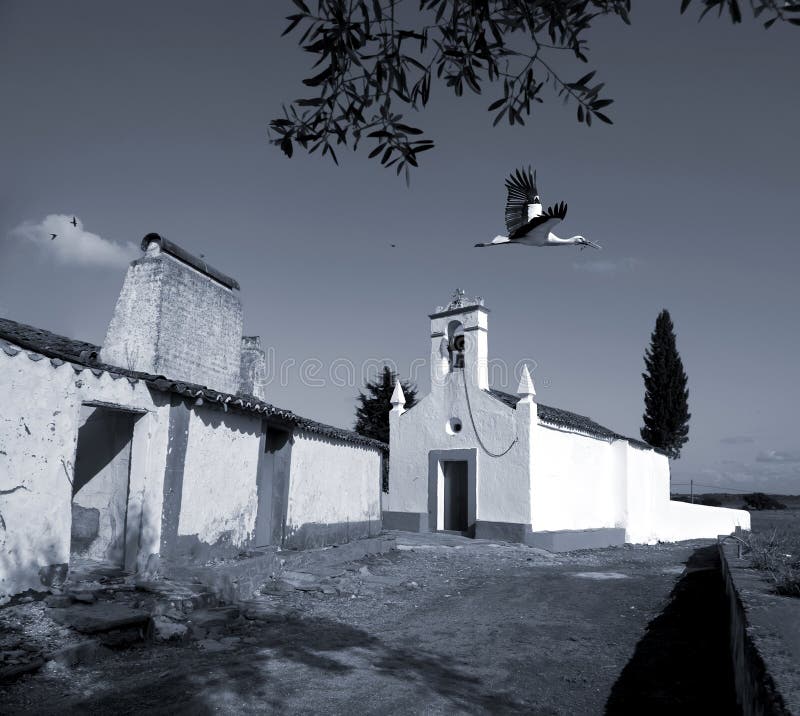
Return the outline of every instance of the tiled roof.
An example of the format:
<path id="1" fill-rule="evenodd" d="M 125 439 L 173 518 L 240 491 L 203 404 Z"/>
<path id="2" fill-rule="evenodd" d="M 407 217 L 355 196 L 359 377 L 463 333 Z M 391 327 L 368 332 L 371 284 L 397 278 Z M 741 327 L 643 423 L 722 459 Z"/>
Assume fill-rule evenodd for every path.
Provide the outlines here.
<path id="1" fill-rule="evenodd" d="M 43 354 L 49 357 L 53 357 L 72 362 L 87 362 L 92 359 L 92 353 L 95 360 L 101 348 L 90 343 L 67 338 L 41 329 L 0 317 L 0 336 L 20 346 Z"/>
<path id="2" fill-rule="evenodd" d="M 98 359 L 100 347 L 89 343 L 72 339 L 8 319 L 0 318 L 0 340 L 0 349 L 13 356 L 18 352 L 15 346 L 58 360 L 71 363 L 77 366 L 145 382 L 149 387 L 159 391 L 173 393 L 220 408 L 226 411 L 231 408 L 272 418 L 290 427 L 361 445 L 388 451 L 388 445 L 351 431 L 324 424 L 298 415 L 289 410 L 279 408 L 249 395 L 224 393 L 199 385 L 101 363 Z"/>
<path id="3" fill-rule="evenodd" d="M 574 431 L 611 442 L 617 440 L 624 440 L 637 447 L 644 449 L 656 449 L 642 441 L 627 437 L 602 426 L 587 417 L 561 409 L 548 406 L 537 403 L 539 419 L 544 423 Z M 512 408 L 515 408 L 520 397 L 490 388 L 487 392 L 492 396 Z"/>

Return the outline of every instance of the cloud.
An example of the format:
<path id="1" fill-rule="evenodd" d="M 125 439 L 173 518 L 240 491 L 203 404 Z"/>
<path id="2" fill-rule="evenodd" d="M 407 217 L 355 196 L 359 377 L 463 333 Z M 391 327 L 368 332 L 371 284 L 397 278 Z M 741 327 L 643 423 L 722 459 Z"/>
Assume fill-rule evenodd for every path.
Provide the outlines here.
<path id="1" fill-rule="evenodd" d="M 589 260 L 582 262 L 574 262 L 572 265 L 574 270 L 601 275 L 612 275 L 631 272 L 641 265 L 642 261 L 638 259 L 629 257 L 618 259 L 605 259 Z"/>
<path id="2" fill-rule="evenodd" d="M 721 438 L 719 442 L 724 444 L 735 445 L 746 444 L 755 442 L 754 438 L 747 436 L 730 436 Z"/>
<path id="3" fill-rule="evenodd" d="M 72 217 L 67 215 L 51 214 L 39 222 L 25 221 L 10 231 L 9 236 L 13 239 L 29 242 L 48 254 L 54 261 L 66 265 L 112 268 L 123 268 L 140 254 L 137 246 L 131 242 L 116 242 L 84 230 L 83 223 L 77 218 L 77 226 L 71 225 Z M 52 239 L 51 234 L 56 234 L 56 238 Z"/>
<path id="4" fill-rule="evenodd" d="M 784 451 L 768 450 L 768 451 L 760 451 L 756 457 L 756 462 L 769 463 L 793 463 L 800 462 L 800 451 Z"/>

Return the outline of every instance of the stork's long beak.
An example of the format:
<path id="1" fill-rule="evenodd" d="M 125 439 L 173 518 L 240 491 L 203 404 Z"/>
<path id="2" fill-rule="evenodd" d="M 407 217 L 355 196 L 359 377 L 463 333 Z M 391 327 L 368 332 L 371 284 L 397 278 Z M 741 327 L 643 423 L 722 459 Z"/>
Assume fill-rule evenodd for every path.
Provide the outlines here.
<path id="1" fill-rule="evenodd" d="M 602 248 L 600 245 L 592 241 L 586 239 L 585 238 L 581 247 L 581 251 L 582 249 L 588 246 L 591 247 L 595 249 L 601 250 Z"/>

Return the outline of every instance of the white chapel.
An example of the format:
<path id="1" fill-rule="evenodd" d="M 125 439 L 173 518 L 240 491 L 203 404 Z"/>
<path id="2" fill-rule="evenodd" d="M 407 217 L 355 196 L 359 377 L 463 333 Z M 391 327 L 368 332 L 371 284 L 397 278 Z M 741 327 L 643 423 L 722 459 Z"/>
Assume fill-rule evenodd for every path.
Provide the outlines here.
<path id="1" fill-rule="evenodd" d="M 431 392 L 407 411 L 399 383 L 395 389 L 390 416 L 390 468 L 388 493 L 383 495 L 382 514 L 384 528 L 414 531 L 453 531 L 480 538 L 503 539 L 557 551 L 631 543 L 649 543 L 718 536 L 750 527 L 749 512 L 670 501 L 669 458 L 645 443 L 616 433 L 583 416 L 539 403 L 529 371 L 524 366 L 516 396 L 493 389 L 489 386 L 488 310 L 482 299 L 471 299 L 458 289 L 450 303 L 430 315 Z"/>

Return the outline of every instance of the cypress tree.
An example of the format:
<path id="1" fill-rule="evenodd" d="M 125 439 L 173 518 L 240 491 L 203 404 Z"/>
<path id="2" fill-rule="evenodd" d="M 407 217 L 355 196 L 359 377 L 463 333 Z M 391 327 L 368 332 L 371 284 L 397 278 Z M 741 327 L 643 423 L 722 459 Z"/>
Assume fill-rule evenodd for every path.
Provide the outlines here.
<path id="1" fill-rule="evenodd" d="M 389 439 L 389 414 L 391 407 L 390 402 L 397 376 L 386 364 L 381 373 L 373 381 L 368 381 L 365 387 L 366 392 L 360 392 L 357 401 L 355 431 L 364 436 L 388 443 Z M 417 392 L 416 388 L 412 383 L 401 380 L 401 386 L 405 396 L 405 408 L 409 409 L 417 402 L 416 397 Z"/>
<path id="2" fill-rule="evenodd" d="M 688 441 L 689 421 L 687 377 L 677 348 L 673 325 L 669 312 L 665 309 L 658 315 L 649 346 L 644 355 L 646 372 L 642 374 L 645 387 L 645 412 L 643 416 L 644 426 L 640 431 L 642 439 L 651 445 L 665 451 L 670 458 L 675 459 L 680 457 L 682 446 Z"/>

